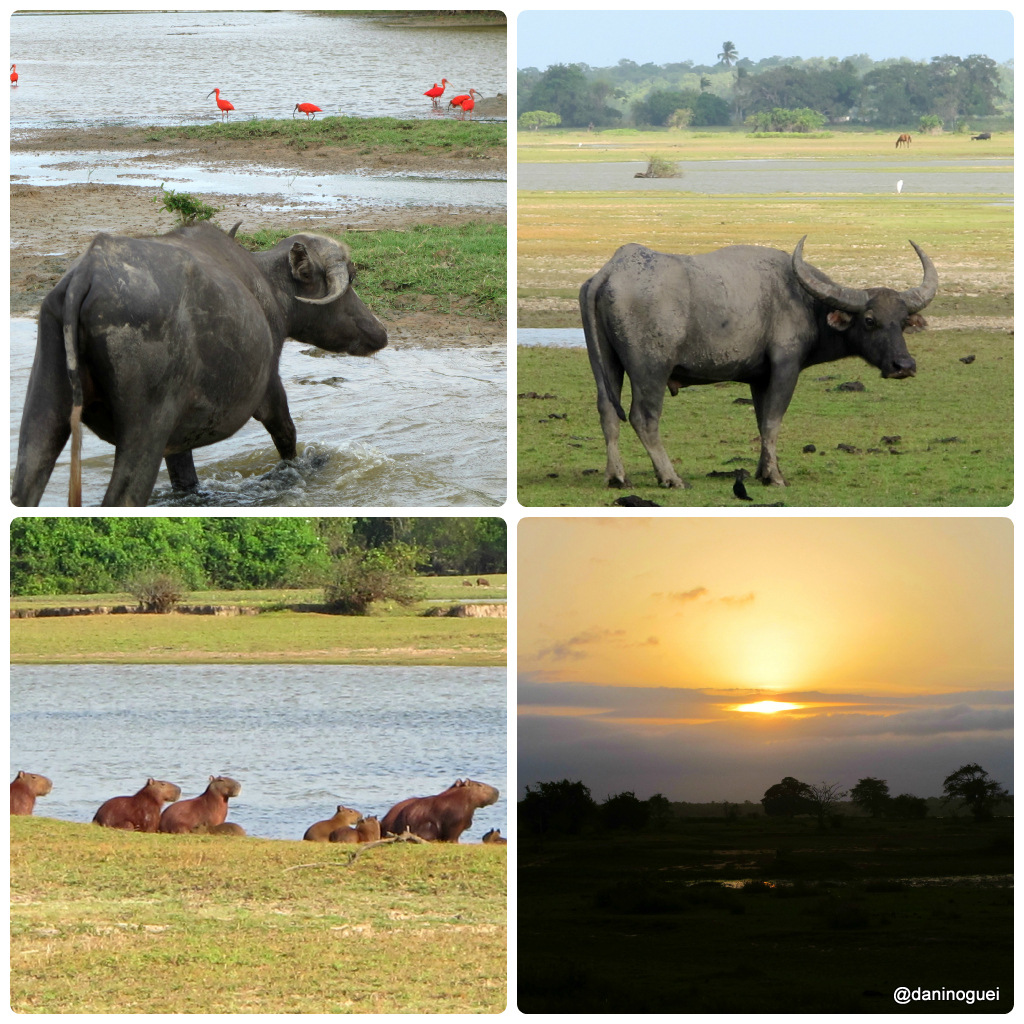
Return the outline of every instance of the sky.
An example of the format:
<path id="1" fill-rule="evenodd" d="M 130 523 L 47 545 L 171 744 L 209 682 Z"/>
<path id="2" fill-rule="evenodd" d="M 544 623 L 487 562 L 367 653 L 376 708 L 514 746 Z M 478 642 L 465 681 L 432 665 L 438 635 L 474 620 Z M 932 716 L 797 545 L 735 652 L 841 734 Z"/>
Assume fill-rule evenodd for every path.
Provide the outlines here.
<path id="1" fill-rule="evenodd" d="M 523 519 L 519 531 L 518 639 L 519 785 L 567 778 L 587 783 L 596 800 L 629 789 L 643 800 L 657 791 L 676 801 L 756 801 L 786 774 L 807 782 L 837 782 L 847 790 L 865 776 L 885 778 L 893 795 L 941 796 L 943 779 L 965 763 L 977 762 L 1012 790 L 1012 525 L 1003 518 L 771 518 Z M 740 706 L 768 700 L 797 706 L 771 714 L 737 710 Z"/>
<path id="2" fill-rule="evenodd" d="M 724 41 L 733 41 L 739 57 L 757 61 L 770 57 L 843 57 L 864 53 L 876 60 L 905 57 L 921 62 L 946 54 L 964 57 L 979 53 L 1001 63 L 1013 58 L 1013 20 L 1008 11 L 920 10 L 877 11 L 838 10 L 834 11 L 665 11 L 589 10 L 523 11 L 517 21 L 517 68 L 536 67 L 542 70 L 556 63 L 584 63 L 596 68 L 615 65 L 622 59 L 660 64 L 690 60 L 697 64 L 716 64 Z"/>

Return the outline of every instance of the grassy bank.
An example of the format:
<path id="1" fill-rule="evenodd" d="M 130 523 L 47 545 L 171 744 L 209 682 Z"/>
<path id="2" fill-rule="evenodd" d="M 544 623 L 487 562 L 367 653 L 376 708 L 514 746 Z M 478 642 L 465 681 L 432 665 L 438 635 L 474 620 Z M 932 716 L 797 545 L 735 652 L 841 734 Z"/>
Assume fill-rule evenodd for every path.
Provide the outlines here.
<path id="1" fill-rule="evenodd" d="M 916 379 L 888 382 L 864 362 L 852 359 L 810 368 L 802 375 L 781 429 L 778 447 L 780 465 L 790 487 L 768 489 L 748 481 L 747 488 L 756 503 L 782 501 L 791 506 L 1003 506 L 1012 501 L 1013 336 L 1002 332 L 929 331 L 908 336 L 908 346 L 919 364 Z M 622 493 L 604 485 L 605 447 L 595 404 L 595 386 L 585 349 L 519 348 L 517 391 L 548 397 L 518 399 L 518 495 L 524 506 L 607 506 Z M 736 401 L 750 398 L 748 386 L 732 383 L 693 387 L 665 400 L 660 433 L 677 471 L 693 489 L 661 489 L 648 456 L 628 422 L 621 425 L 620 444 L 632 492 L 667 506 L 747 506 L 733 498 L 731 479 L 707 477 L 710 472 L 745 468 L 753 475 L 760 453 L 753 407 Z M 838 384 L 861 381 L 864 391 L 836 391 Z M 629 382 L 623 387 L 624 407 L 629 408 Z M 899 436 L 899 443 L 883 444 L 884 437 Z M 959 359 L 974 354 L 969 366 Z"/>
<path id="2" fill-rule="evenodd" d="M 361 298 L 379 315 L 425 312 L 473 316 L 489 320 L 506 318 L 507 272 L 507 232 L 504 224 L 474 223 L 455 226 L 418 225 L 409 230 L 352 231 L 340 236 L 350 248 L 358 273 L 357 289 Z M 264 251 L 292 233 L 289 229 L 237 235 L 239 241 L 252 251 Z"/>
<path id="3" fill-rule="evenodd" d="M 349 867 L 344 848 L 303 842 L 132 834 L 39 818 L 11 818 L 11 1003 L 16 1012 L 59 1013 L 495 1013 L 506 1004 L 506 858 L 504 847 L 397 844 L 366 851 Z"/>
<path id="4" fill-rule="evenodd" d="M 518 861 L 518 1003 L 525 1012 L 674 1012 L 684 1005 L 689 1012 L 795 1013 L 1008 1012 L 1013 1004 L 1013 891 L 1008 885 L 957 884 L 948 876 L 1005 874 L 1012 871 L 1011 830 L 1006 820 L 979 826 L 971 821 L 876 822 L 847 820 L 841 829 L 819 834 L 809 822 L 688 822 L 669 835 L 553 841 L 521 840 Z M 999 1002 L 897 1005 L 892 994 L 899 987 L 999 989 Z M 744 888 L 723 888 L 719 878 L 752 879 Z M 916 885 L 911 878 L 929 876 L 931 884 Z"/>
<path id="5" fill-rule="evenodd" d="M 375 606 L 373 614 L 364 618 L 287 610 L 290 605 L 322 602 L 322 591 L 192 592 L 185 603 L 242 605 L 267 609 L 259 615 L 224 618 L 211 616 L 131 614 L 11 619 L 10 659 L 15 664 L 145 663 L 240 664 L 273 663 L 381 664 L 484 666 L 507 664 L 507 620 L 498 618 L 422 617 L 432 602 L 425 600 L 408 608 Z M 423 583 L 424 597 L 446 602 L 505 598 L 505 575 L 488 576 L 492 587 L 462 587 L 462 577 L 431 578 Z M 47 596 L 12 599 L 11 608 L 72 607 L 137 603 L 128 594 Z"/>

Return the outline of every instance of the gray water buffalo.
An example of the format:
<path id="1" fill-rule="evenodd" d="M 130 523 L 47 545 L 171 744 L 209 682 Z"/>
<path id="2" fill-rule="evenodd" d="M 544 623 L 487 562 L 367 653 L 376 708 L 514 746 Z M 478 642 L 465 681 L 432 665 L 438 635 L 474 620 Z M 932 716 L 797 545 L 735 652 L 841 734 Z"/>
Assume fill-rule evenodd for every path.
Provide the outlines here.
<path id="1" fill-rule="evenodd" d="M 903 331 L 926 326 L 919 312 L 936 296 L 938 275 L 929 257 L 911 241 L 925 270 L 922 285 L 900 292 L 887 288 L 860 289 L 838 285 L 802 259 L 803 238 L 792 254 L 768 247 L 735 246 L 696 256 L 662 254 L 633 243 L 622 246 L 605 266 L 582 286 L 579 299 L 589 358 L 597 386 L 597 403 L 607 448 L 606 482 L 615 488 L 629 485 L 618 446 L 619 421 L 626 419 L 620 400 L 624 372 L 633 389 L 629 419 L 651 458 L 661 486 L 687 487 L 676 473 L 660 440 L 659 421 L 666 387 L 674 397 L 681 387 L 726 381 L 749 384 L 762 445 L 756 476 L 763 484 L 786 485 L 776 457 L 776 437 L 803 368 L 856 354 L 880 370 L 883 378 L 913 377 L 917 367 L 904 342 Z"/>
<path id="2" fill-rule="evenodd" d="M 267 428 L 282 459 L 296 457 L 296 433 L 277 366 L 286 337 L 333 352 L 370 356 L 388 344 L 386 331 L 353 290 L 354 268 L 347 247 L 323 235 L 301 234 L 284 239 L 267 252 L 249 253 L 224 231 L 206 224 L 183 227 L 162 236 L 136 239 L 100 233 L 42 302 L 36 352 L 22 417 L 12 500 L 18 506 L 37 506 L 66 438 L 72 437 L 70 505 L 81 503 L 81 422 L 116 448 L 112 475 L 103 500 L 105 506 L 147 504 L 163 458 L 175 488 L 192 491 L 199 487 L 191 450 L 228 438 L 254 416 Z"/>

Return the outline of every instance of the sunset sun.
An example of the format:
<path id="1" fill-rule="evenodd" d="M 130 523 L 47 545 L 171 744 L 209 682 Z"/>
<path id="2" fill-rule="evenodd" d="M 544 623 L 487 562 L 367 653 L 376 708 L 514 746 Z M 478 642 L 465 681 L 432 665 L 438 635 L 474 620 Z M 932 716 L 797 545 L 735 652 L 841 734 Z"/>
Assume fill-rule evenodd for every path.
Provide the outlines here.
<path id="1" fill-rule="evenodd" d="M 797 709 L 800 705 L 791 703 L 768 700 L 758 702 L 739 705 L 735 706 L 735 710 L 741 712 L 752 712 L 762 714 L 773 714 L 782 711 Z"/>

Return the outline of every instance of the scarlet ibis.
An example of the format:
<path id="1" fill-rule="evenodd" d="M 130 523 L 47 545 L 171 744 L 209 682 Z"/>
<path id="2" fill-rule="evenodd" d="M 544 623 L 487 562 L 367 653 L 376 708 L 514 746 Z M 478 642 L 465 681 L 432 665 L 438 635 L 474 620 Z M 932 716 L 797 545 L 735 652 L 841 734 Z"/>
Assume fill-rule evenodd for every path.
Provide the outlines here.
<path id="1" fill-rule="evenodd" d="M 12 63 L 11 68 L 10 80 L 13 86 L 17 86 L 18 82 L 19 76 L 16 70 L 16 64 Z"/>
<path id="2" fill-rule="evenodd" d="M 228 112 L 235 109 L 232 103 L 220 97 L 220 88 L 216 88 L 209 93 L 207 98 L 211 95 L 216 94 L 216 103 L 222 114 L 222 120 L 228 119 Z"/>
<path id="3" fill-rule="evenodd" d="M 293 118 L 296 110 L 304 113 L 307 119 L 309 119 L 311 115 L 315 120 L 315 113 L 322 112 L 321 108 L 311 103 L 298 103 L 293 110 Z"/>
<path id="4" fill-rule="evenodd" d="M 460 118 L 464 120 L 467 112 L 471 114 L 475 104 L 475 97 L 484 95 L 471 88 L 468 97 L 461 103 L 462 114 Z"/>
<path id="5" fill-rule="evenodd" d="M 430 97 L 432 100 L 432 105 L 437 107 L 439 98 L 443 93 L 448 79 L 443 78 L 440 86 L 435 82 L 431 88 L 425 91 L 423 95 Z"/>
<path id="6" fill-rule="evenodd" d="M 470 98 L 468 94 L 461 94 L 455 96 L 450 100 L 448 105 L 449 109 L 453 106 L 460 107 L 464 101 Z"/>

